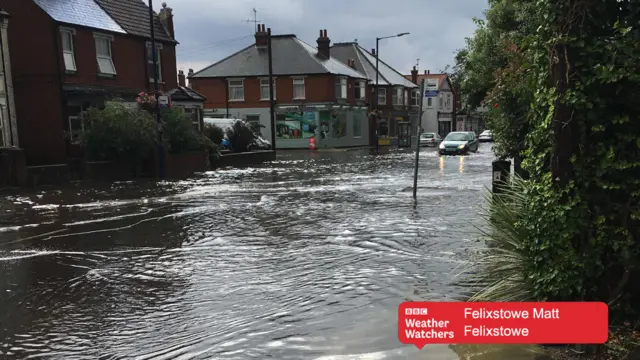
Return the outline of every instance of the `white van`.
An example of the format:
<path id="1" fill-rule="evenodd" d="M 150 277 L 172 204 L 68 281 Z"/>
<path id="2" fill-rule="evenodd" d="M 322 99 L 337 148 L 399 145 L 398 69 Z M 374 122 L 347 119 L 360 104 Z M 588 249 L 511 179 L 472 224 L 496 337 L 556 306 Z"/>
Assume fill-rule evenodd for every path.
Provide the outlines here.
<path id="1" fill-rule="evenodd" d="M 221 128 L 224 132 L 224 139 L 227 139 L 226 131 L 231 128 L 237 121 L 241 121 L 245 124 L 247 122 L 241 119 L 229 118 L 214 118 L 206 117 L 202 119 L 205 124 L 215 125 Z M 250 151 L 253 150 L 267 150 L 271 149 L 271 143 L 260 136 L 256 134 L 256 138 L 253 144 L 249 146 Z"/>
<path id="2" fill-rule="evenodd" d="M 224 118 L 212 118 L 206 117 L 202 119 L 205 125 L 206 124 L 215 125 L 226 131 L 228 129 L 232 128 L 236 121 L 243 121 L 242 119 Z"/>

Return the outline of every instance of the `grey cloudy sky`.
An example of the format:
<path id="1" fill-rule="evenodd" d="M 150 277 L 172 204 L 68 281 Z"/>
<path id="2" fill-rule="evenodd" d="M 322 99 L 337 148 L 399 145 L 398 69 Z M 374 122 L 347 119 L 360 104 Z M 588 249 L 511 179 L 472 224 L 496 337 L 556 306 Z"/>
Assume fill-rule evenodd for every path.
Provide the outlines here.
<path id="1" fill-rule="evenodd" d="M 272 29 L 273 34 L 294 34 L 315 47 L 319 29 L 326 29 L 333 43 L 357 40 L 360 45 L 369 50 L 375 47 L 375 38 L 403 32 L 411 32 L 408 36 L 380 41 L 380 57 L 399 71 L 408 74 L 419 58 L 420 73 L 427 69 L 436 72 L 453 62 L 454 51 L 464 45 L 464 38 L 471 35 L 475 27 L 472 17 L 482 17 L 487 4 L 485 0 L 263 0 L 165 0 L 168 6 L 173 8 L 176 37 L 180 43 L 177 54 L 178 68 L 186 71 L 190 67 L 197 71 L 210 64 L 214 63 L 254 42 L 254 23 L 246 21 L 254 18 L 252 8 L 257 9 L 257 19 Z M 157 0 L 153 4 L 157 12 L 160 8 L 161 1 Z"/>

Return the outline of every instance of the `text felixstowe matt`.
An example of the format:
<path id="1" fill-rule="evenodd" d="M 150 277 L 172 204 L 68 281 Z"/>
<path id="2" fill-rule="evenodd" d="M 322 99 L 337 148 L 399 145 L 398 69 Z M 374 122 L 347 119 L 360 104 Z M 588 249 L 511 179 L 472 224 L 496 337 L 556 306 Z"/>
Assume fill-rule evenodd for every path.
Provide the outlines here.
<path id="1" fill-rule="evenodd" d="M 401 342 L 407 344 L 413 344 L 420 348 L 427 344 L 551 344 L 598 344 L 606 342 L 608 338 L 608 306 L 603 302 L 520 302 L 506 303 L 426 302 L 405 302 L 400 305 L 398 317 L 398 335 Z"/>

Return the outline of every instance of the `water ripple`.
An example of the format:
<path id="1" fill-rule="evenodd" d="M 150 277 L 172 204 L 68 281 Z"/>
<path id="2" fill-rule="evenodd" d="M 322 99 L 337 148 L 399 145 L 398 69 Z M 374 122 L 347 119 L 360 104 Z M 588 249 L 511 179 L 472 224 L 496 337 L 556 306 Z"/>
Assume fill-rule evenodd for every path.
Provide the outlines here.
<path id="1" fill-rule="evenodd" d="M 451 281 L 455 269 L 468 260 L 479 222 L 475 212 L 482 204 L 482 190 L 490 184 L 490 153 L 484 150 L 466 158 L 448 157 L 442 160 L 429 149 L 422 154 L 417 205 L 411 197 L 413 154 L 397 152 L 376 156 L 360 151 L 327 153 L 283 152 L 274 163 L 252 168 L 214 171 L 186 181 L 139 184 L 134 182 L 117 183 L 108 188 L 73 188 L 0 198 L 0 277 L 4 282 L 0 284 L 0 358 L 88 359 L 236 359 L 259 358 L 292 359 L 453 359 L 448 348 L 428 347 L 423 353 L 399 343 L 396 336 L 396 306 L 406 299 L 454 299 L 465 290 Z"/>

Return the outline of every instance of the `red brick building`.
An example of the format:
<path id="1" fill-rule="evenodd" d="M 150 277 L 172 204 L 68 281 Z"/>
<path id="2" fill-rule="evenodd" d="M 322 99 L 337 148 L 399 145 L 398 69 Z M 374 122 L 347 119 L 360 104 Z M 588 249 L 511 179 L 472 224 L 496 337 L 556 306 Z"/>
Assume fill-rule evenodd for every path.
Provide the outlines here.
<path id="1" fill-rule="evenodd" d="M 272 35 L 272 56 L 274 83 L 274 97 L 276 104 L 276 148 L 308 148 L 308 138 L 315 136 L 319 147 L 340 147 L 369 145 L 367 111 L 368 107 L 367 98 L 368 87 L 366 75 L 330 56 L 330 41 L 326 30 L 321 30 L 315 48 L 293 35 Z M 255 43 L 220 61 L 188 76 L 191 88 L 206 96 L 205 109 L 216 110 L 216 115 L 222 117 L 239 118 L 261 125 L 263 137 L 270 139 L 271 129 L 269 106 L 268 55 L 267 46 L 269 34 L 264 25 L 260 25 L 255 35 Z"/>
<path id="2" fill-rule="evenodd" d="M 148 7 L 140 0 L 87 0 L 65 1 L 35 0 L 3 0 L 2 6 L 11 16 L 9 42 L 20 147 L 24 149 L 28 165 L 65 163 L 77 150 L 72 144 L 74 139 L 83 128 L 83 124 L 78 115 L 89 106 L 101 107 L 107 101 L 133 102 L 138 92 L 152 89 L 153 70 Z M 171 9 L 166 7 L 153 19 L 159 57 L 160 89 L 166 91 L 177 87 L 176 50 Z"/>

